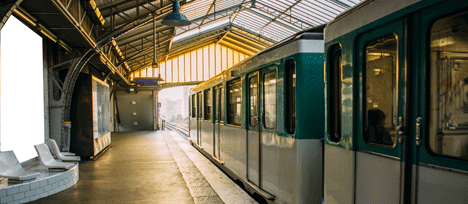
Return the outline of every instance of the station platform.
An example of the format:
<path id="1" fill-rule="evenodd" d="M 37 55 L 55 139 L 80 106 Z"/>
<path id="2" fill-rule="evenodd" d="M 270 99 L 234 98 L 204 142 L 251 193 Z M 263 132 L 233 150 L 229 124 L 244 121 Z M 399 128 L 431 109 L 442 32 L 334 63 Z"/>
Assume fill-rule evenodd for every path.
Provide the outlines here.
<path id="1" fill-rule="evenodd" d="M 31 202 L 33 203 L 167 203 L 256 203 L 256 201 L 252 198 L 212 163 L 194 148 L 190 144 L 186 138 L 173 131 L 150 131 L 144 132 L 112 133 L 112 140 L 111 147 L 100 157 L 94 161 L 86 161 L 80 162 L 79 180 L 77 184 L 59 193 Z"/>

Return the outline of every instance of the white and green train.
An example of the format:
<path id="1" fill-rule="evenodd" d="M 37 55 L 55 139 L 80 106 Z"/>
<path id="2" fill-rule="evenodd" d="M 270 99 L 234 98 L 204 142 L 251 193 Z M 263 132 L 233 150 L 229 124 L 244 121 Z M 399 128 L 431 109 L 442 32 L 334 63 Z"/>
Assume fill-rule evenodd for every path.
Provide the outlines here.
<path id="1" fill-rule="evenodd" d="M 326 78 L 326 119 L 324 157 L 324 203 L 468 203 L 468 23 L 468 2 L 463 0 L 376 0 L 363 2 L 339 16 L 327 25 L 325 32 Z"/>
<path id="2" fill-rule="evenodd" d="M 247 190 L 262 196 L 270 203 L 329 203 L 333 204 L 394 203 L 468 203 L 468 108 L 468 3 L 464 0 L 368 0 L 361 3 L 338 16 L 326 26 L 323 39 L 319 28 L 302 32 L 244 61 L 235 67 L 192 89 L 191 102 L 190 138 L 194 145 L 222 169 L 245 186 Z"/>
<path id="3" fill-rule="evenodd" d="M 266 200 L 284 203 L 306 203 L 322 201 L 322 184 L 324 119 L 324 98 L 323 67 L 324 57 L 323 26 L 294 35 L 280 43 L 245 60 L 234 67 L 207 81 L 202 83 L 191 90 L 190 102 L 191 106 L 190 126 L 190 139 L 194 145 L 217 165 L 251 192 L 263 196 Z"/>

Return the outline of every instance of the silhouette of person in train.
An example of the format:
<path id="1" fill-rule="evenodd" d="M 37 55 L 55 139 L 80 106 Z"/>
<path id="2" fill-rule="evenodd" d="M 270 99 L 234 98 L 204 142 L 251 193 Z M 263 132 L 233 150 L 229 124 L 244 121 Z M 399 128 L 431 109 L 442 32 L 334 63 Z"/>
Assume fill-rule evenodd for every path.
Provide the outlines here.
<path id="1" fill-rule="evenodd" d="M 384 112 L 378 109 L 371 109 L 369 110 L 368 111 L 368 126 L 365 132 L 365 136 L 364 138 L 365 142 L 375 143 L 380 144 L 389 145 L 393 146 L 393 142 L 390 135 L 388 130 L 384 127 L 385 125 L 385 116 Z"/>

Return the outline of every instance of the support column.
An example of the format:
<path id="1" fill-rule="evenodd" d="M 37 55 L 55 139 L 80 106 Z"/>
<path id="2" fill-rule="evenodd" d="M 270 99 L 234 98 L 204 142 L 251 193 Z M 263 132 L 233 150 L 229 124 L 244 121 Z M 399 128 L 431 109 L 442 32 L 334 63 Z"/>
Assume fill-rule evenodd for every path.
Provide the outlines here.
<path id="1" fill-rule="evenodd" d="M 153 97 L 153 112 L 154 112 L 153 116 L 154 116 L 153 120 L 154 126 L 154 130 L 159 130 L 159 112 L 158 99 L 158 95 L 159 91 L 155 90 L 152 91 Z"/>

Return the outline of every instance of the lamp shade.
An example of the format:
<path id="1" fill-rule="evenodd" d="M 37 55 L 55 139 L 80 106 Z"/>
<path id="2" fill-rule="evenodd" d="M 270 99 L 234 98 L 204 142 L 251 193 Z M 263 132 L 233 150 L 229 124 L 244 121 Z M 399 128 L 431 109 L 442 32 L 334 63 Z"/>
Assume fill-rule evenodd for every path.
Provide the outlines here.
<path id="1" fill-rule="evenodd" d="M 158 76 L 155 80 L 156 82 L 160 82 L 165 80 L 163 79 L 162 79 L 160 74 L 158 74 Z"/>
<path id="2" fill-rule="evenodd" d="M 173 5 L 173 9 L 172 13 L 167 15 L 161 22 L 161 24 L 168 26 L 187 26 L 191 24 L 191 21 L 184 15 L 180 13 L 180 5 L 178 0 L 174 0 Z"/>
<path id="3" fill-rule="evenodd" d="M 159 68 L 159 65 L 157 61 L 155 60 L 157 59 L 153 59 L 152 66 L 152 68 Z"/>

